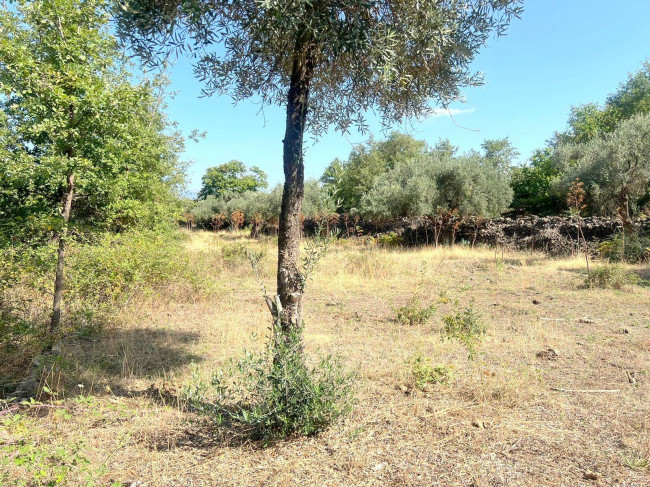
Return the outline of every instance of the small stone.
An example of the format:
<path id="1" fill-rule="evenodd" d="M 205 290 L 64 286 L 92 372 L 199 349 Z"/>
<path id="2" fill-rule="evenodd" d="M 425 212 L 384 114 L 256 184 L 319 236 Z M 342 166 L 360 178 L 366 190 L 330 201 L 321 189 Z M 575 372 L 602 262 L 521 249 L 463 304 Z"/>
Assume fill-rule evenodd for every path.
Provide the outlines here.
<path id="1" fill-rule="evenodd" d="M 586 471 L 583 475 L 583 478 L 587 480 L 598 480 L 602 477 L 601 476 L 599 473 L 590 471 Z"/>
<path id="2" fill-rule="evenodd" d="M 550 360 L 557 360 L 558 356 L 559 356 L 558 352 L 554 349 L 553 348 L 549 348 L 547 349 L 539 352 L 538 351 L 536 355 L 538 358 Z"/>

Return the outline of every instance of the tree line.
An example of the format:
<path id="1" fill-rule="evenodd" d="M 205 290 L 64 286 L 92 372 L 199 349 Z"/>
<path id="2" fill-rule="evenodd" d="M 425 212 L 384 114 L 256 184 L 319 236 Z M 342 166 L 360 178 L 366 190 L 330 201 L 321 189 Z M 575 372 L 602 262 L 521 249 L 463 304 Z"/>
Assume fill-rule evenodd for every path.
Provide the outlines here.
<path id="1" fill-rule="evenodd" d="M 610 95 L 603 106 L 593 103 L 572 108 L 566 131 L 554 133 L 546 147 L 537 150 L 525 164 L 517 165 L 519 154 L 508 138 L 483 141 L 481 150 L 460 154 L 449 140 L 441 140 L 432 146 L 407 134 L 393 132 L 384 140 L 371 139 L 353 148 L 347 160 L 334 159 L 327 167 L 319 180 L 311 179 L 305 183 L 302 217 L 318 220 L 333 214 L 354 215 L 367 219 L 413 217 L 438 217 L 442 215 L 492 217 L 505 214 L 514 215 L 530 214 L 543 216 L 568 214 L 573 210 L 567 201 L 572 185 L 579 183 L 585 195 L 579 212 L 584 215 L 618 217 L 627 228 L 634 217 L 650 213 L 650 63 L 646 62 Z M 233 161 L 207 170 L 198 199 L 189 211 L 196 223 L 208 228 L 228 225 L 230 215 L 237 210 L 243 212 L 247 221 L 259 220 L 276 221 L 280 211 L 282 189 L 280 185 L 266 192 L 266 176 L 258 167 L 248 171 L 242 162 Z"/>

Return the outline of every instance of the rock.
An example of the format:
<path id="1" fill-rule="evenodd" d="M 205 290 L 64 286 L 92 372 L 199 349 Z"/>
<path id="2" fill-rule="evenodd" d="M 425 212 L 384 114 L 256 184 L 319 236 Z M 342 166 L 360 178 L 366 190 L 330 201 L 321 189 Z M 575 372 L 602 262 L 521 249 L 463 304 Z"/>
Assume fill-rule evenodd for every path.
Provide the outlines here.
<path id="1" fill-rule="evenodd" d="M 594 480 L 592 481 L 598 480 L 602 477 L 601 476 L 599 473 L 591 471 L 585 471 L 583 475 L 583 478 L 587 480 Z"/>
<path id="2" fill-rule="evenodd" d="M 549 360 L 556 360 L 559 356 L 558 352 L 554 349 L 552 348 L 548 348 L 548 349 L 538 352 L 537 351 L 536 357 L 539 358 Z"/>

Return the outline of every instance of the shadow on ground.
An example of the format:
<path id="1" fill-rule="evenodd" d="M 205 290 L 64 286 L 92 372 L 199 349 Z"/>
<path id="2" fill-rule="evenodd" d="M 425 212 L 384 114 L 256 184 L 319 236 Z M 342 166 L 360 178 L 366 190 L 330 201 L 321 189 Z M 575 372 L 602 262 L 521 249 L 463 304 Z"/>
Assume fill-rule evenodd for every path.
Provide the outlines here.
<path id="1" fill-rule="evenodd" d="M 159 378 L 194 362 L 199 362 L 204 359 L 192 352 L 193 345 L 197 342 L 200 336 L 198 333 L 154 328 L 134 328 L 102 331 L 96 339 L 76 340 L 66 346 L 66 354 L 73 362 L 74 372 L 82 379 L 98 381 L 107 380 L 151 379 Z"/>

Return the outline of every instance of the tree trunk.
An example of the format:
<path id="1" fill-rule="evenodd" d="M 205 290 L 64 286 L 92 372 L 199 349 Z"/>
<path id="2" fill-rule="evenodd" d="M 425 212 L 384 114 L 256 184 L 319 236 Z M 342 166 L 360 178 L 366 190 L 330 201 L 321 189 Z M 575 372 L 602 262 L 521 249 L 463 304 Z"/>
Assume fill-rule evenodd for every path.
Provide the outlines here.
<path id="1" fill-rule="evenodd" d="M 67 181 L 68 186 L 63 208 L 62 214 L 64 222 L 63 227 L 58 233 L 58 255 L 55 280 L 54 285 L 53 312 L 50 327 L 50 333 L 54 333 L 59 330 L 61 319 L 61 304 L 64 281 L 64 266 L 66 239 L 68 231 L 68 225 L 74 193 L 74 184 L 75 176 L 74 172 L 70 172 Z"/>
<path id="2" fill-rule="evenodd" d="M 294 49 L 293 64 L 287 103 L 286 131 L 283 143 L 283 163 L 285 180 L 279 221 L 278 246 L 277 292 L 282 308 L 279 312 L 281 331 L 285 334 L 292 330 L 299 330 L 302 323 L 302 304 L 303 284 L 300 269 L 300 240 L 301 230 L 300 220 L 304 191 L 303 139 L 308 106 L 309 89 L 314 67 L 314 52 L 310 40 L 298 39 Z"/>
<path id="3" fill-rule="evenodd" d="M 624 185 L 621 190 L 619 196 L 619 214 L 624 231 L 625 234 L 630 234 L 634 232 L 634 227 L 630 216 L 629 207 L 629 190 L 627 185 Z"/>

